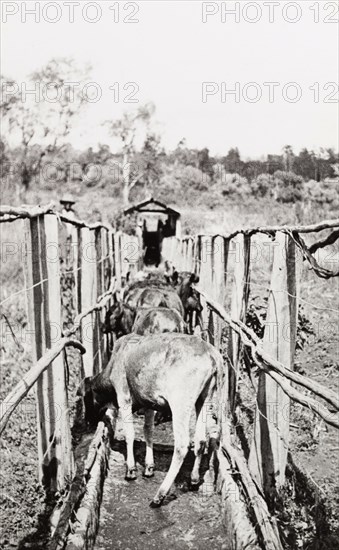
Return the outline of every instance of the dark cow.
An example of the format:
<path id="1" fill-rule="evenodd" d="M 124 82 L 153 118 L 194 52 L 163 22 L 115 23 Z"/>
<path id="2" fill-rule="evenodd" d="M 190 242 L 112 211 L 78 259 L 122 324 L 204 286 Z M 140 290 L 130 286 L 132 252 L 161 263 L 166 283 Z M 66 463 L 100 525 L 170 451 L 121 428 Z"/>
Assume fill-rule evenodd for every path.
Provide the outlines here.
<path id="1" fill-rule="evenodd" d="M 132 329 L 136 314 L 136 308 L 132 307 L 128 304 L 124 303 L 118 303 L 111 307 L 106 312 L 104 324 L 102 328 L 102 332 L 106 334 L 113 332 L 118 337 L 128 334 L 132 331 Z"/>
<path id="2" fill-rule="evenodd" d="M 134 436 L 133 413 L 143 408 L 145 412 L 144 434 L 146 443 L 145 476 L 150 478 L 154 473 L 153 442 L 154 411 L 166 412 L 171 411 L 173 420 L 174 450 L 170 467 L 164 480 L 153 499 L 150 506 L 160 506 L 170 489 L 178 473 L 188 451 L 190 440 L 189 433 L 190 419 L 195 407 L 196 420 L 194 453 L 196 458 L 191 476 L 191 484 L 198 484 L 200 479 L 199 470 L 202 455 L 206 447 L 207 433 L 206 419 L 203 409 L 212 400 L 223 369 L 223 361 L 221 355 L 213 346 L 197 337 L 178 334 L 166 334 L 146 336 L 131 334 L 120 339 L 115 345 L 111 359 L 104 371 L 91 379 L 86 379 L 78 392 L 87 397 L 85 401 L 92 418 L 96 418 L 101 409 L 111 407 L 120 413 L 123 423 L 127 447 L 126 480 L 136 479 L 136 468 L 133 450 Z M 208 418 L 216 431 L 215 422 L 210 414 Z"/>
<path id="3" fill-rule="evenodd" d="M 136 316 L 132 329 L 132 332 L 139 335 L 146 335 L 170 332 L 184 332 L 184 322 L 182 316 L 175 309 L 161 308 L 151 308 L 149 309 L 139 309 Z"/>
<path id="4" fill-rule="evenodd" d="M 177 291 L 184 308 L 184 319 L 188 326 L 191 334 L 193 333 L 194 327 L 193 319 L 195 314 L 195 326 L 199 321 L 200 315 L 203 309 L 200 298 L 200 294 L 194 289 L 193 285 L 199 282 L 199 277 L 193 273 L 189 272 L 174 272 L 173 276 Z"/>
<path id="5" fill-rule="evenodd" d="M 143 289 L 137 300 L 136 307 L 165 307 L 177 310 L 181 316 L 185 315 L 183 305 L 180 298 L 176 292 L 171 289 L 167 289 L 150 287 Z"/>

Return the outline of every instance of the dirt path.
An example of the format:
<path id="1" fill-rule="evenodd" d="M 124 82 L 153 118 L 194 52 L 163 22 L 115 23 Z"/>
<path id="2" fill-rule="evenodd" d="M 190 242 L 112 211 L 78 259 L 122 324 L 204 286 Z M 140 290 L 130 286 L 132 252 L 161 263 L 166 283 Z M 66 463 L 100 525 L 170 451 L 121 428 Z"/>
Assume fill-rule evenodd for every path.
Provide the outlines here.
<path id="1" fill-rule="evenodd" d="M 172 493 L 161 508 L 153 509 L 148 505 L 167 472 L 172 457 L 172 432 L 170 424 L 158 426 L 155 431 L 155 463 L 156 469 L 154 478 L 146 479 L 142 476 L 145 448 L 142 438 L 142 420 L 136 419 L 136 435 L 139 439 L 135 443 L 138 473 L 137 481 L 128 482 L 124 480 L 125 471 L 124 458 L 125 445 L 121 438 L 121 427 L 117 428 L 114 448 L 111 453 L 108 476 L 105 482 L 103 499 L 101 507 L 100 524 L 95 550 L 122 549 L 126 550 L 171 549 L 179 550 L 196 549 L 223 550 L 224 533 L 220 518 L 219 497 L 213 491 L 213 484 L 210 470 L 205 470 L 204 481 L 197 492 L 188 491 L 189 476 L 193 465 L 194 455 L 190 452 L 181 470 Z"/>

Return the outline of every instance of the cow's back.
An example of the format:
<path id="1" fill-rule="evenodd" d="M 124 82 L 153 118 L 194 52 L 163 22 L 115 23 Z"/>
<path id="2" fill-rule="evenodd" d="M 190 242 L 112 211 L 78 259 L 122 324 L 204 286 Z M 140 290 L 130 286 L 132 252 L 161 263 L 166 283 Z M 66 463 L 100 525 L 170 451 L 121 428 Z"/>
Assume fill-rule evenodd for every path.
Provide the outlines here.
<path id="1" fill-rule="evenodd" d="M 167 401 L 175 395 L 179 400 L 192 392 L 195 386 L 203 387 L 218 371 L 222 364 L 222 358 L 215 348 L 198 337 L 179 334 L 168 333 L 143 337 L 133 342 L 133 335 L 129 335 L 131 345 L 124 346 L 123 355 L 123 362 L 128 384 L 134 400 L 141 403 L 146 402 L 156 404 L 159 397 Z"/>
<path id="2" fill-rule="evenodd" d="M 160 308 L 140 309 L 137 314 L 133 327 L 133 331 L 137 334 L 146 336 L 146 335 L 169 332 L 173 333 L 177 332 L 180 333 L 184 332 L 184 324 L 183 319 L 177 310 L 162 307 Z"/>

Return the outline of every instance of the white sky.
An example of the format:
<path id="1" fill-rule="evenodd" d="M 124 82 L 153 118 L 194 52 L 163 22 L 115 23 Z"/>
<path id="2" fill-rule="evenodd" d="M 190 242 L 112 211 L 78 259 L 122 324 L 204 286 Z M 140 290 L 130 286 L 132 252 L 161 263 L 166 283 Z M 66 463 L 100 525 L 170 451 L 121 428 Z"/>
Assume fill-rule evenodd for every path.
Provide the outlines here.
<path id="1" fill-rule="evenodd" d="M 23 22 L 23 3 L 30 9 L 36 2 L 8 2 L 2 0 L 2 74 L 24 82 L 30 72 L 39 68 L 53 57 L 71 56 L 80 64 L 89 63 L 93 66 L 92 77 L 103 89 L 101 101 L 89 105 L 72 136 L 74 146 L 96 146 L 98 142 L 110 142 L 101 123 L 105 119 L 119 117 L 123 109 L 136 106 L 114 102 L 109 86 L 119 81 L 121 89 L 126 82 L 136 82 L 140 88 L 137 97 L 140 102 L 153 101 L 156 106 L 157 127 L 167 148 L 174 148 L 181 138 L 186 137 L 188 146 L 197 148 L 208 147 L 212 153 L 225 154 L 230 147 L 238 146 L 242 155 L 256 157 L 268 153 L 279 153 L 285 144 L 291 144 L 297 151 L 304 146 L 317 150 L 321 147 L 338 147 L 338 88 L 333 95 L 335 103 L 323 102 L 333 89 L 325 84 L 338 81 L 338 24 L 324 22 L 324 18 L 339 19 L 335 14 L 337 2 L 329 2 L 325 12 L 325 2 L 300 1 L 286 11 L 286 2 L 279 2 L 275 10 L 275 22 L 269 23 L 269 9 L 264 2 L 237 2 L 242 11 L 246 4 L 248 18 L 255 18 L 255 3 L 262 8 L 261 19 L 255 23 L 246 22 L 241 12 L 239 24 L 231 16 L 225 23 L 221 22 L 222 3 L 210 2 L 210 9 L 218 9 L 218 13 L 208 17 L 206 23 L 202 22 L 202 1 L 136 1 L 139 10 L 135 17 L 139 23 L 124 23 L 123 18 L 134 9 L 125 2 L 119 2 L 119 22 L 114 23 L 114 2 L 108 0 L 95 3 L 101 8 L 100 20 L 94 24 L 84 21 L 81 11 L 87 1 L 80 0 L 80 7 L 75 7 L 75 22 L 69 23 L 69 9 L 63 1 L 51 2 L 59 5 L 61 17 L 60 22 L 36 21 L 33 15 L 27 15 L 27 21 Z M 255 104 L 241 98 L 238 104 L 232 96 L 222 103 L 220 93 L 208 97 L 206 103 L 202 102 L 202 82 L 215 82 L 220 89 L 222 81 L 231 89 L 239 81 L 241 92 L 247 83 L 256 81 L 262 90 L 262 99 Z M 303 96 L 297 103 L 290 103 L 282 98 L 282 87 L 289 82 L 298 82 Z M 275 102 L 268 103 L 268 87 L 263 87 L 263 82 L 278 82 Z M 309 87 L 319 82 L 320 101 L 316 103 Z M 291 19 L 297 15 L 296 7 L 302 16 L 295 24 L 284 20 L 283 13 Z M 17 9 L 18 13 L 8 16 L 4 23 L 4 11 Z M 57 13 L 53 5 L 46 14 L 51 20 Z M 93 6 L 86 11 L 90 19 L 96 14 Z M 228 9 L 237 3 L 227 2 Z M 44 2 L 38 4 L 41 13 Z M 317 9 L 320 21 L 316 24 Z"/>

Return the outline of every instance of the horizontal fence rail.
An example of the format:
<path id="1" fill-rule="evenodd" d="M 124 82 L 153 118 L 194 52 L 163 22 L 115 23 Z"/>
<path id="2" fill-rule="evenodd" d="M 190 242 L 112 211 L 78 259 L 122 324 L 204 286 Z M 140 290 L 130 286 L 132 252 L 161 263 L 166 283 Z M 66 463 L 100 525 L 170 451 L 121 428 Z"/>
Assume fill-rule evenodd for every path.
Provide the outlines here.
<path id="1" fill-rule="evenodd" d="M 248 506 L 254 514 L 263 544 L 266 548 L 282 549 L 275 517 L 270 515 L 266 500 L 284 485 L 290 429 L 289 407 L 290 399 L 302 405 L 333 427 L 339 428 L 339 399 L 336 393 L 304 375 L 294 371 L 298 307 L 301 300 L 299 287 L 302 261 L 306 262 L 318 277 L 328 279 L 339 274 L 320 265 L 313 255 L 318 249 L 335 244 L 339 237 L 339 219 L 305 226 L 264 226 L 239 230 L 227 235 L 198 235 L 181 239 L 174 237 L 162 239 L 162 258 L 181 271 L 195 272 L 200 279 L 196 289 L 200 294 L 203 307 L 201 336 L 226 353 L 225 370 L 220 386 L 218 400 L 221 419 L 221 443 L 218 453 L 221 477 L 220 491 L 225 503 L 237 483 L 241 485 L 244 498 L 236 505 L 228 500 L 228 515 L 233 506 L 241 516 Z M 5 428 L 13 413 L 32 387 L 36 388 L 39 478 L 48 489 L 66 491 L 75 474 L 65 361 L 67 348 L 73 347 L 81 351 L 81 376 L 91 376 L 101 371 L 109 359 L 112 341 L 100 331 L 105 312 L 119 296 L 128 276 L 132 277 L 142 266 L 142 254 L 137 237 L 114 231 L 108 224 L 90 224 L 56 212 L 54 203 L 45 206 L 29 207 L 1 206 L 0 222 L 23 223 L 25 288 L 3 299 L 2 304 L 22 293 L 26 295 L 28 318 L 33 332 L 32 343 L 33 366 L 3 401 L 0 416 L 0 435 Z M 257 284 L 252 279 L 252 254 L 254 236 L 259 233 L 273 237 L 276 243 L 270 268 L 270 285 L 266 288 L 268 299 L 264 335 L 261 339 L 246 323 L 251 287 Z M 235 438 L 233 422 L 239 388 L 239 380 L 248 357 L 258 370 L 258 382 L 254 382 L 251 370 L 247 369 L 256 399 L 255 416 L 249 456 L 246 460 Z M 101 423 L 92 444 L 88 461 L 95 455 L 93 474 L 96 480 L 79 509 L 84 524 L 89 526 L 93 520 L 90 508 L 102 490 L 100 472 L 107 460 L 108 446 L 106 428 Z M 62 317 L 63 290 L 60 283 L 66 284 L 72 304 L 70 321 L 66 324 Z M 332 232 L 307 247 L 301 235 L 317 233 L 324 230 Z M 86 537 L 79 526 L 68 536 L 70 546 L 78 539 L 85 545 Z M 49 261 L 48 250 L 51 244 L 64 252 L 55 261 Z M 277 328 L 273 341 L 268 331 L 269 324 Z M 259 548 L 254 534 L 249 537 L 253 548 Z M 53 338 L 52 326 L 59 326 L 58 339 Z M 55 404 L 62 408 L 63 414 L 57 418 Z M 269 415 L 267 403 L 274 405 L 274 413 Z M 282 328 L 288 326 L 288 338 L 283 337 Z M 234 471 L 239 479 L 235 482 Z"/>

